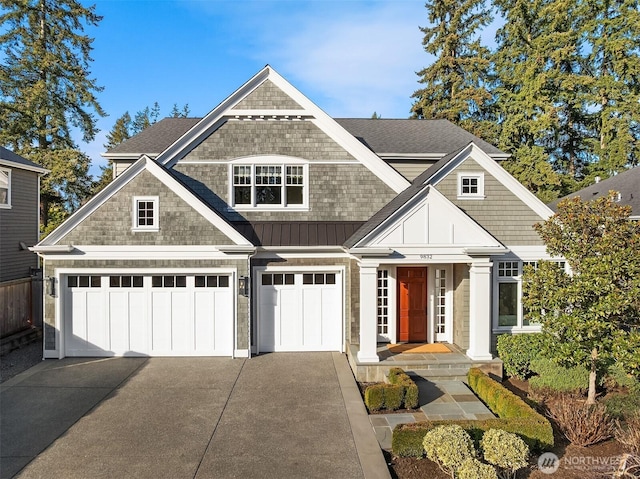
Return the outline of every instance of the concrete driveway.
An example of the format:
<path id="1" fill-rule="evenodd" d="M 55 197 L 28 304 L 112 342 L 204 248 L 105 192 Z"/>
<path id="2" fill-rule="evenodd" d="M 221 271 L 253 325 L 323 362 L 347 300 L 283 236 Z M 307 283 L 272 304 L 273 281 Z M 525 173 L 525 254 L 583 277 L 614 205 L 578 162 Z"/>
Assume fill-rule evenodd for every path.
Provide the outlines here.
<path id="1" fill-rule="evenodd" d="M 148 478 L 230 478 L 234 477 L 293 478 L 389 478 L 388 472 L 344 355 L 336 353 L 289 353 L 264 355 L 250 359 L 208 358 L 129 358 L 49 360 L 0 385 L 0 478 L 102 478 L 125 477 Z"/>

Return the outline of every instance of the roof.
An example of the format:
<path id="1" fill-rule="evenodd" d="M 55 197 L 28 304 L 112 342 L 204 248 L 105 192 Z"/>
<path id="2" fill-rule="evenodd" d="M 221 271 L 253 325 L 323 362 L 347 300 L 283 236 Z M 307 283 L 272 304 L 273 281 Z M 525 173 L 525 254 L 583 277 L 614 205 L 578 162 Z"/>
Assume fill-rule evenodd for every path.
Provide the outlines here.
<path id="1" fill-rule="evenodd" d="M 9 164 L 14 167 L 22 168 L 28 170 L 35 171 L 39 173 L 46 173 L 49 171 L 37 164 L 26 159 L 6 148 L 0 146 L 0 163 L 5 164 Z"/>
<path id="2" fill-rule="evenodd" d="M 238 232 L 256 246 L 341 246 L 364 222 L 336 222 L 314 221 L 293 222 L 289 221 L 256 221 L 232 223 Z"/>
<path id="3" fill-rule="evenodd" d="M 443 155 L 473 142 L 489 155 L 506 156 L 508 155 L 490 144 L 447 120 L 399 119 L 360 119 L 346 118 L 335 120 L 344 128 L 379 155 L 434 154 Z"/>
<path id="4" fill-rule="evenodd" d="M 621 194 L 619 203 L 623 205 L 628 205 L 632 207 L 631 217 L 640 217 L 640 167 L 635 167 L 604 180 L 598 182 L 557 200 L 548 205 L 552 210 L 557 211 L 557 205 L 561 200 L 578 196 L 585 201 L 595 199 L 607 195 L 609 191 L 613 190 Z"/>
<path id="5" fill-rule="evenodd" d="M 109 150 L 105 156 L 131 154 L 137 157 L 143 154 L 154 156 L 160 154 L 201 120 L 201 118 L 183 118 L 167 117 L 151 125 L 136 135 Z"/>
<path id="6" fill-rule="evenodd" d="M 447 164 L 469 145 L 465 145 L 446 155 L 440 160 L 414 179 L 410 186 L 399 194 L 376 213 L 344 243 L 348 247 L 353 247 L 381 224 L 396 211 L 418 194 L 429 185 L 430 178 Z"/>
<path id="7" fill-rule="evenodd" d="M 428 155 L 441 156 L 473 142 L 489 155 L 508 156 L 499 149 L 446 120 L 392 119 L 336 119 L 334 120 L 376 154 L 385 156 L 400 155 Z M 108 151 L 104 156 L 135 155 L 147 154 L 153 156 L 161 153 L 199 122 L 202 118 L 180 118 L 170 117 L 163 119 L 147 128 L 137 135 L 127 140 Z"/>

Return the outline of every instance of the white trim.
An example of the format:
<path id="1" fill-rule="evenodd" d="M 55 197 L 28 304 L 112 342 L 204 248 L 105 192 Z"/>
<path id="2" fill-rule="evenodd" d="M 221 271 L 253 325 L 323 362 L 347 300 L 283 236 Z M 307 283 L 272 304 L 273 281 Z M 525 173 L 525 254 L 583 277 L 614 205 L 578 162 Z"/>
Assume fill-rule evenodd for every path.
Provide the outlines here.
<path id="1" fill-rule="evenodd" d="M 234 349 L 233 353 L 233 357 L 236 358 L 250 358 L 249 349 Z"/>
<path id="2" fill-rule="evenodd" d="M 21 163 L 12 161 L 4 158 L 0 158 L 0 165 L 5 166 L 8 168 L 15 168 L 38 173 L 41 175 L 46 174 L 50 172 L 50 170 L 37 166 L 26 165 Z"/>
<path id="3" fill-rule="evenodd" d="M 7 177 L 7 191 L 6 202 L 0 203 L 0 209 L 12 209 L 12 169 L 8 168 L 0 167 L 0 174 L 4 173 Z"/>
<path id="4" fill-rule="evenodd" d="M 474 199 L 485 199 L 484 184 L 484 172 L 472 172 L 458 171 L 457 174 L 457 199 L 461 200 Z M 477 179 L 477 193 L 463 193 L 463 183 L 464 179 Z"/>
<path id="5" fill-rule="evenodd" d="M 76 249 L 74 245 L 63 245 L 43 246 L 39 246 L 35 246 L 27 248 L 32 252 L 39 253 L 71 253 Z M 67 258 L 67 256 L 64 257 Z"/>
<path id="6" fill-rule="evenodd" d="M 358 164 L 358 161 L 354 159 L 349 161 L 343 160 L 299 160 L 313 166 L 318 165 L 351 165 Z M 204 164 L 209 165 L 213 164 L 218 165 L 227 165 L 232 162 L 237 161 L 237 159 L 231 160 L 190 160 L 184 159 L 180 161 L 180 165 L 193 164 Z M 244 157 L 244 162 L 251 162 L 250 157 Z M 262 155 L 256 155 L 259 159 Z M 289 164 L 295 164 L 292 160 Z M 289 157 L 292 158 L 297 158 L 295 157 Z"/>
<path id="7" fill-rule="evenodd" d="M 133 196 L 132 201 L 132 226 L 131 230 L 135 232 L 155 232 L 159 231 L 159 196 Z M 141 226 L 138 224 L 139 220 L 139 214 L 138 203 L 142 201 L 147 202 L 152 202 L 153 208 L 153 215 L 152 219 L 153 221 L 151 225 L 145 225 Z"/>
<path id="8" fill-rule="evenodd" d="M 410 182 L 358 140 L 274 70 L 271 66 L 267 65 L 209 113 L 198 123 L 157 157 L 159 163 L 171 168 L 176 162 L 181 160 L 193 147 L 207 137 L 227 120 L 228 115 L 233 112 L 235 106 L 266 81 L 269 80 L 301 106 L 301 110 L 295 110 L 295 114 L 302 120 L 312 122 L 395 191 L 398 194 L 409 186 Z M 284 111 L 276 110 L 259 110 L 259 114 L 280 116 Z M 244 115 L 251 114 L 252 110 L 236 110 L 237 115 Z M 315 118 L 309 121 L 304 118 Z"/>

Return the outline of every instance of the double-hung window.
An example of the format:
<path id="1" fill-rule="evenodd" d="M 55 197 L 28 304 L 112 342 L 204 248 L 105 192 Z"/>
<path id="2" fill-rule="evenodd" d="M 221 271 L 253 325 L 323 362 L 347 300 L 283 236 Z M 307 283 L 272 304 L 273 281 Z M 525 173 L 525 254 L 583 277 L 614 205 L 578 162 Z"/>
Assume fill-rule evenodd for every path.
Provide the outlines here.
<path id="1" fill-rule="evenodd" d="M 306 165 L 268 164 L 232 164 L 231 180 L 232 190 L 230 195 L 232 200 L 232 206 L 240 209 L 253 207 L 266 209 L 291 208 L 304 208 L 306 204 L 308 178 Z"/>
<path id="2" fill-rule="evenodd" d="M 159 231 L 159 200 L 157 196 L 146 196 L 144 197 L 133 197 L 133 210 L 132 212 L 133 222 L 132 230 L 136 231 Z"/>
<path id="3" fill-rule="evenodd" d="M 11 208 L 11 169 L 0 168 L 0 208 Z"/>

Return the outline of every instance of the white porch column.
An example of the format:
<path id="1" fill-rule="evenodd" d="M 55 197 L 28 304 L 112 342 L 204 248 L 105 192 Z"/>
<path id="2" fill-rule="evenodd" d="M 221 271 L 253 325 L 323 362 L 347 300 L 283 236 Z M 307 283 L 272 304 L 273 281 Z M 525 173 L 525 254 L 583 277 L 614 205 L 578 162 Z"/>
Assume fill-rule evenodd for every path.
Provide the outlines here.
<path id="1" fill-rule="evenodd" d="M 493 358 L 490 351 L 491 347 L 491 332 L 492 328 L 491 321 L 491 269 L 492 263 L 485 261 L 472 263 L 470 269 L 469 300 L 469 348 L 467 351 L 467 356 L 474 360 L 490 360 Z"/>
<path id="2" fill-rule="evenodd" d="M 360 314 L 359 349 L 357 357 L 360 362 L 380 362 L 377 353 L 377 271 L 378 263 L 360 263 Z"/>

